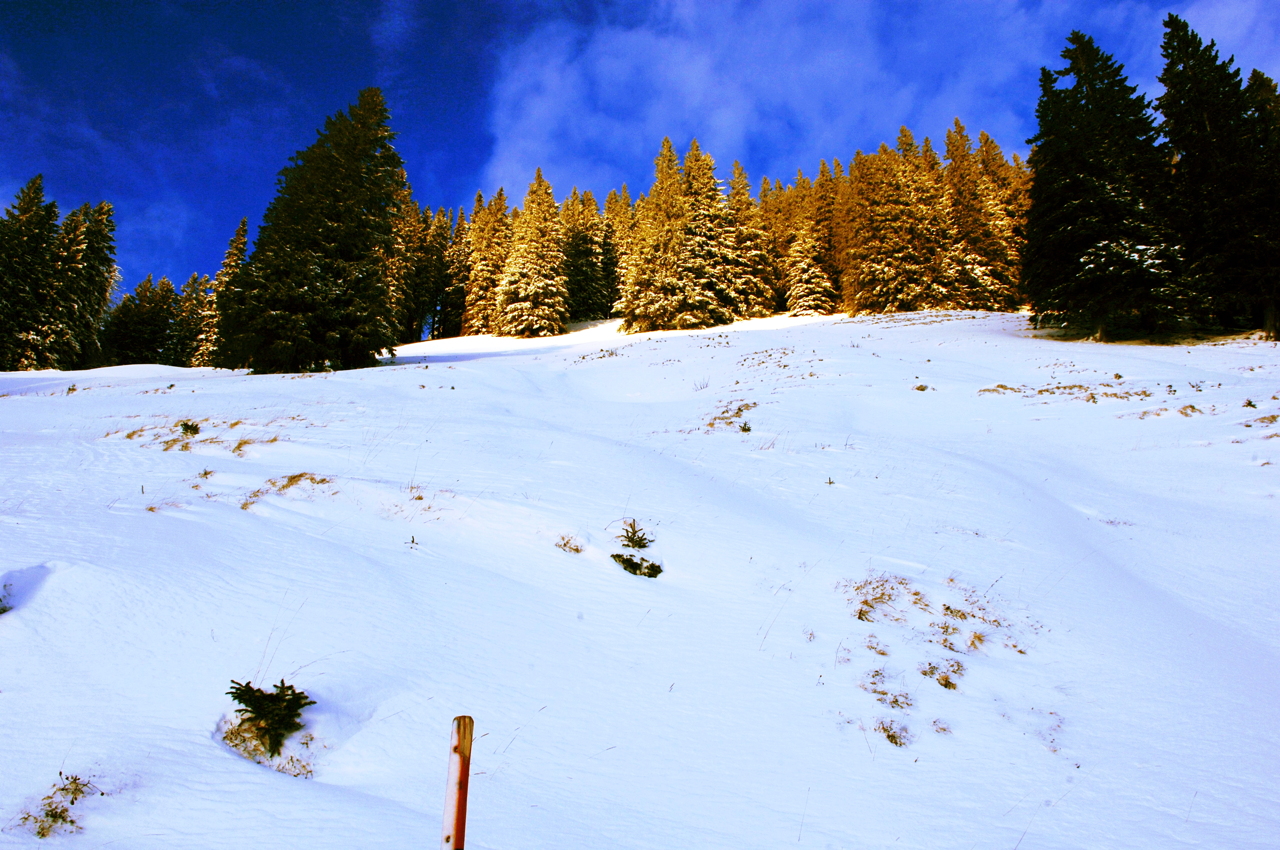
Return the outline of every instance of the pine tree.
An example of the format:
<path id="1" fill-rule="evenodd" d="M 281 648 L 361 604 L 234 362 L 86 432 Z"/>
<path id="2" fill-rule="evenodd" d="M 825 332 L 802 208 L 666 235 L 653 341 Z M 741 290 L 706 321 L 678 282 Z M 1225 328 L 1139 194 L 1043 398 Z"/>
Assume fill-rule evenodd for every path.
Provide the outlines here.
<path id="1" fill-rule="evenodd" d="M 463 333 L 467 335 L 496 333 L 496 289 L 511 246 L 512 223 L 504 190 L 500 188 L 486 205 L 478 192 L 468 234 L 470 241 L 470 274 L 466 287 Z"/>
<path id="2" fill-rule="evenodd" d="M 440 208 L 432 218 L 427 237 L 429 269 L 434 291 L 439 293 L 438 304 L 431 321 L 431 339 L 456 337 L 462 334 L 465 308 L 465 278 L 454 277 L 450 249 L 454 233 L 457 228 L 451 211 Z"/>
<path id="3" fill-rule="evenodd" d="M 495 295 L 497 333 L 504 336 L 538 337 L 564 334 L 569 316 L 568 297 L 564 273 L 565 257 L 563 249 L 559 212 L 551 187 L 539 169 L 525 196 L 523 206 L 512 227 L 511 249 L 503 268 Z"/>
<path id="4" fill-rule="evenodd" d="M 788 293 L 787 304 L 790 314 L 794 316 L 813 315 L 828 315 L 835 312 L 838 296 L 830 278 L 821 263 L 822 247 L 811 226 L 802 224 L 789 250 L 785 266 L 785 285 Z"/>
<path id="5" fill-rule="evenodd" d="M 432 327 L 432 338 L 442 338 L 447 330 L 450 336 L 462 335 L 465 331 L 466 288 L 472 272 L 471 249 L 471 241 L 468 221 L 463 210 L 459 208 L 445 256 L 445 263 L 448 282 L 446 299 L 457 315 L 455 324 L 451 313 L 447 329 L 442 322 L 437 336 L 437 327 Z"/>
<path id="6" fill-rule="evenodd" d="M 655 181 L 650 193 L 636 204 L 636 225 L 616 309 L 622 316 L 624 332 L 708 327 L 733 321 L 738 307 L 728 275 L 735 262 L 727 202 L 714 172 L 714 161 L 693 142 L 682 166 L 668 137 L 655 162 Z"/>
<path id="7" fill-rule="evenodd" d="M 565 264 L 564 271 L 569 298 L 570 323 L 608 318 L 617 297 L 616 262 L 607 225 L 591 192 L 580 193 L 575 186 L 570 196 L 561 206 L 560 216 L 564 245 Z"/>
<path id="8" fill-rule="evenodd" d="M 679 161 L 669 138 L 664 138 L 660 152 L 655 162 L 655 181 L 649 193 L 637 202 L 635 213 L 636 221 L 629 260 L 624 267 L 624 276 L 616 309 L 623 319 L 622 329 L 629 333 L 678 328 L 685 289 L 681 274 L 685 246 L 684 229 L 687 218 L 687 203 Z"/>
<path id="9" fill-rule="evenodd" d="M 243 267 L 247 248 L 247 218 L 242 218 L 230 241 L 221 266 L 213 280 L 210 292 L 203 302 L 200 318 L 200 329 L 196 348 L 190 364 L 197 367 L 229 366 L 220 329 L 222 313 L 227 307 L 227 297 L 223 295 L 224 290 Z"/>
<path id="10" fill-rule="evenodd" d="M 733 242 L 733 264 L 729 271 L 734 300 L 737 306 L 737 315 L 743 318 L 756 318 L 770 315 L 774 312 L 775 302 L 772 282 L 777 274 L 768 251 L 768 240 L 760 222 L 760 210 L 751 197 L 751 186 L 748 176 L 739 162 L 734 161 L 733 176 L 730 182 L 729 209 L 729 224 Z"/>
<path id="11" fill-rule="evenodd" d="M 954 276 L 949 275 L 945 256 L 951 243 L 939 161 L 928 140 L 918 146 L 908 128 L 902 127 L 896 151 L 883 145 L 875 155 L 857 155 L 850 170 L 859 185 L 855 211 L 858 235 L 850 249 L 850 264 L 843 293 L 844 309 L 851 314 L 907 311 L 958 307 Z"/>
<path id="12" fill-rule="evenodd" d="M 356 104 L 328 119 L 314 144 L 292 157 L 291 164 L 280 173 L 277 195 L 266 211 L 251 258 L 236 279 L 225 326 L 234 333 L 229 348 L 240 362 L 259 372 L 354 368 L 373 365 L 379 352 L 395 345 L 398 329 L 394 295 L 385 260 L 391 250 L 393 224 L 404 185 L 402 161 L 391 144 L 395 134 L 388 127 L 389 114 L 379 89 L 362 90 Z"/>
<path id="13" fill-rule="evenodd" d="M 36 175 L 20 191 L 0 222 L 0 372 L 52 367 L 45 355 L 46 342 L 51 332 L 47 302 L 51 295 L 50 285 L 56 276 L 56 251 L 59 241 L 57 203 L 45 201 L 42 175 Z"/>
<path id="14" fill-rule="evenodd" d="M 172 366 L 185 367 L 195 365 L 194 361 L 200 345 L 206 306 L 212 299 L 210 278 L 193 273 L 173 300 L 172 315 L 168 336 L 163 349 L 161 363 Z"/>
<path id="15" fill-rule="evenodd" d="M 736 260 L 727 200 L 716 175 L 714 162 L 694 138 L 684 159 L 682 169 L 687 212 L 680 272 L 687 288 L 680 321 L 682 327 L 707 327 L 731 323 L 738 311 L 730 274 Z"/>
<path id="16" fill-rule="evenodd" d="M 1251 126 L 1256 146 L 1257 180 L 1246 201 L 1253 206 L 1254 215 L 1250 223 L 1250 236 L 1243 248 L 1249 257 L 1243 265 L 1248 269 L 1244 288 L 1253 313 L 1253 323 L 1262 327 L 1266 338 L 1274 340 L 1280 337 L 1280 271 L 1280 94 L 1275 81 L 1256 69 L 1250 75 L 1246 90 L 1250 108 Z"/>
<path id="17" fill-rule="evenodd" d="M 64 282 L 64 287 L 74 294 L 75 306 L 72 319 L 72 329 L 76 344 L 77 356 L 73 362 L 61 364 L 61 368 L 85 369 L 99 365 L 103 357 L 99 337 L 101 327 L 119 278 L 119 271 L 115 263 L 114 212 L 110 203 L 102 202 L 93 208 L 86 204 L 69 214 L 63 224 L 64 229 L 70 226 L 77 227 L 83 221 L 84 247 L 75 278 Z"/>
<path id="18" fill-rule="evenodd" d="M 1021 282 L 1040 320 L 1080 325 L 1101 341 L 1120 325 L 1140 325 L 1149 330 L 1174 324 L 1183 306 L 1175 286 L 1176 258 L 1155 208 L 1166 167 L 1147 102 L 1127 81 L 1121 65 L 1098 48 L 1090 37 L 1073 31 L 1062 54 L 1069 64 L 1058 72 L 1042 68 L 1037 114 L 1039 125 L 1030 162 L 1036 178 L 1031 186 Z M 1072 85 L 1059 89 L 1057 81 L 1070 77 Z"/>
<path id="19" fill-rule="evenodd" d="M 957 118 L 946 136 L 946 165 L 944 177 L 951 243 L 947 249 L 944 274 L 950 278 L 951 305 L 963 309 L 1014 310 L 1018 303 L 1016 261 L 1012 254 L 1013 224 L 1006 209 L 1005 190 L 988 175 L 984 166 L 997 167 L 993 158 L 1004 159 L 996 145 L 983 133 L 983 153 L 974 150 L 965 128 Z"/>
<path id="20" fill-rule="evenodd" d="M 175 320 L 177 296 L 170 280 L 165 276 L 155 283 L 150 275 L 134 288 L 133 294 L 127 294 L 106 316 L 103 333 L 103 343 L 106 356 L 111 363 L 120 365 L 144 363 L 159 364 L 168 362 L 167 352 L 172 340 L 171 327 Z"/>
<path id="21" fill-rule="evenodd" d="M 1166 62 L 1159 79 L 1166 91 L 1155 101 L 1163 120 L 1157 129 L 1167 140 L 1175 164 L 1164 191 L 1164 209 L 1182 250 L 1182 278 L 1206 318 L 1217 325 L 1232 324 L 1247 318 L 1259 276 L 1255 267 L 1257 254 L 1251 246 L 1260 228 L 1267 226 L 1259 213 L 1266 208 L 1256 196 L 1266 183 L 1251 100 L 1232 59 L 1221 60 L 1213 42 L 1206 45 L 1184 20 L 1171 14 L 1166 18 L 1162 52 Z"/>

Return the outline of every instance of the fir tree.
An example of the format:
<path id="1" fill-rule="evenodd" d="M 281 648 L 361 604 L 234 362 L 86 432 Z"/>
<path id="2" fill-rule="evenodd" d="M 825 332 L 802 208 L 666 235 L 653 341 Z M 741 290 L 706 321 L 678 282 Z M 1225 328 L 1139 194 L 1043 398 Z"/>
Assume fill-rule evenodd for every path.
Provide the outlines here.
<path id="1" fill-rule="evenodd" d="M 440 208 L 432 218 L 430 228 L 427 235 L 429 266 L 434 291 L 439 293 L 438 304 L 431 321 L 431 339 L 456 337 L 462 334 L 465 308 L 465 289 L 466 277 L 455 276 L 450 250 L 457 228 L 451 211 Z"/>
<path id="2" fill-rule="evenodd" d="M 175 320 L 177 296 L 170 280 L 165 276 L 155 283 L 150 275 L 134 288 L 133 294 L 127 294 L 106 316 L 103 333 L 103 343 L 106 356 L 110 362 L 119 365 L 145 363 L 160 364 L 168 362 L 167 352 L 172 342 L 171 327 Z"/>
<path id="3" fill-rule="evenodd" d="M 685 284 L 685 295 L 677 322 L 680 327 L 708 327 L 733 322 L 738 309 L 730 277 L 735 260 L 728 205 L 715 171 L 714 161 L 693 139 L 684 159 L 682 169 L 687 214 L 684 230 L 684 248 L 681 252 L 680 274 Z"/>
<path id="4" fill-rule="evenodd" d="M 235 334 L 229 347 L 240 363 L 260 372 L 353 368 L 373 365 L 379 352 L 396 344 L 398 326 L 393 289 L 385 259 L 391 251 L 393 223 L 404 186 L 402 161 L 391 144 L 395 134 L 388 127 L 389 114 L 379 89 L 362 90 L 356 104 L 328 119 L 314 144 L 296 154 L 279 176 L 277 195 L 266 211 L 253 254 L 236 280 L 227 326 Z"/>
<path id="5" fill-rule="evenodd" d="M 1127 82 L 1121 65 L 1099 49 L 1090 37 L 1073 31 L 1062 54 L 1068 67 L 1057 71 L 1042 68 L 1037 113 L 1039 127 L 1030 161 L 1035 177 L 1031 188 L 1022 267 L 1022 284 L 1039 319 L 1078 325 L 1104 340 L 1117 325 L 1138 325 L 1150 329 L 1173 324 L 1183 306 L 1175 286 L 1176 258 L 1156 212 L 1156 202 L 1166 166 L 1146 100 Z M 1059 89 L 1057 81 L 1070 77 L 1071 85 Z"/>
<path id="6" fill-rule="evenodd" d="M 470 242 L 470 273 L 466 287 L 463 333 L 468 335 L 496 333 L 496 289 L 511 246 L 512 223 L 504 190 L 500 188 L 486 205 L 478 192 L 468 235 Z"/>
<path id="7" fill-rule="evenodd" d="M 221 266 L 214 278 L 209 296 L 204 299 L 200 321 L 200 333 L 191 365 L 199 367 L 227 366 L 220 328 L 222 314 L 226 307 L 226 298 L 222 293 L 244 265 L 247 247 L 247 218 L 242 218 L 230 241 Z"/>
<path id="8" fill-rule="evenodd" d="M 730 270 L 730 280 L 738 316 L 745 318 L 756 318 L 771 315 L 775 307 L 773 283 L 776 273 L 768 248 L 768 238 L 761 225 L 759 208 L 751 197 L 751 183 L 740 163 L 735 161 L 730 185 L 729 206 L 729 221 L 733 242 L 733 264 Z"/>
<path id="9" fill-rule="evenodd" d="M 575 186 L 570 197 L 561 206 L 560 214 L 565 256 L 564 272 L 569 296 L 570 322 L 576 322 L 608 318 L 617 297 L 616 260 L 608 227 L 591 192 L 580 193 Z"/>
<path id="10" fill-rule="evenodd" d="M 923 146 L 917 145 L 909 129 L 901 129 L 896 152 L 883 145 L 875 155 L 857 155 L 851 170 L 859 184 L 859 195 L 855 208 L 859 235 L 850 250 L 850 266 L 844 292 L 844 307 L 850 314 L 906 311 L 958 307 L 954 278 L 947 274 L 946 255 L 951 239 L 947 219 L 940 164 L 927 138 Z"/>
<path id="11" fill-rule="evenodd" d="M 837 294 L 827 273 L 821 264 L 822 246 L 809 225 L 802 224 L 789 250 L 785 266 L 784 282 L 788 292 L 787 305 L 792 316 L 812 315 L 829 315 L 835 311 L 837 303 Z"/>
<path id="12" fill-rule="evenodd" d="M 163 349 L 161 363 L 172 366 L 187 367 L 195 365 L 194 361 L 200 345 L 206 306 L 211 300 L 211 282 L 207 275 L 192 274 L 174 298 L 168 336 Z"/>
<path id="13" fill-rule="evenodd" d="M 1232 59 L 1221 60 L 1213 42 L 1206 45 L 1184 20 L 1171 14 L 1166 18 L 1162 52 L 1166 63 L 1159 79 L 1166 91 L 1155 101 L 1163 120 L 1157 129 L 1167 139 L 1174 165 L 1164 192 L 1164 208 L 1182 251 L 1182 279 L 1207 319 L 1217 324 L 1234 324 L 1243 314 L 1247 315 L 1259 276 L 1252 244 L 1265 226 L 1266 205 L 1257 196 L 1266 183 L 1256 122 L 1248 94 Z"/>
<path id="14" fill-rule="evenodd" d="M 629 259 L 624 268 L 624 277 L 615 311 L 623 317 L 622 329 L 629 333 L 668 329 L 679 327 L 685 290 L 681 272 L 685 247 L 684 230 L 687 217 L 687 203 L 679 161 L 669 138 L 664 138 L 655 166 L 655 181 L 648 195 L 636 202 L 636 221 Z"/>
<path id="15" fill-rule="evenodd" d="M 42 175 L 36 175 L 20 191 L 0 222 L 0 372 L 53 367 L 46 354 L 47 342 L 54 332 L 49 311 L 52 283 L 56 278 L 56 252 L 59 246 L 58 212 L 56 203 L 45 200 Z"/>
<path id="16" fill-rule="evenodd" d="M 1253 313 L 1253 323 L 1262 327 L 1267 338 L 1274 340 L 1280 336 L 1280 255 L 1280 98 L 1275 81 L 1256 69 L 1251 74 L 1246 88 L 1256 149 L 1257 181 L 1246 201 L 1254 206 L 1249 238 L 1242 249 L 1249 255 L 1245 264 L 1247 278 L 1242 287 Z"/>
<path id="17" fill-rule="evenodd" d="M 450 304 L 457 305 L 457 319 L 456 328 L 451 325 L 446 329 L 443 325 L 439 328 L 442 337 L 446 330 L 451 331 L 451 336 L 462 335 L 465 331 L 466 288 L 472 272 L 471 251 L 471 242 L 468 221 L 463 210 L 459 208 L 445 257 L 446 270 L 448 277 L 448 300 Z M 432 338 L 437 338 L 436 329 L 433 325 Z"/>
<path id="18" fill-rule="evenodd" d="M 511 249 L 503 268 L 495 295 L 497 327 L 494 331 L 500 335 L 522 337 L 541 337 L 564 333 L 569 316 L 568 294 L 564 272 L 565 256 L 563 249 L 559 212 L 551 187 L 539 169 L 525 196 L 523 206 L 512 227 Z"/>
<path id="19" fill-rule="evenodd" d="M 397 325 L 397 343 L 404 344 L 421 341 L 423 328 L 438 296 L 428 267 L 427 252 L 427 237 L 430 221 L 424 219 L 423 211 L 414 199 L 406 178 L 397 192 L 391 231 L 391 242 L 384 259 L 386 266 L 385 272 L 393 295 Z"/>
<path id="20" fill-rule="evenodd" d="M 946 167 L 944 173 L 950 240 L 944 263 L 944 275 L 949 276 L 950 304 L 964 309 L 1011 310 L 1017 307 L 1017 268 L 1013 243 L 1013 224 L 1006 205 L 1005 189 L 986 172 L 1005 162 L 996 145 L 983 133 L 983 153 L 974 150 L 965 128 L 957 118 L 946 136 Z"/>

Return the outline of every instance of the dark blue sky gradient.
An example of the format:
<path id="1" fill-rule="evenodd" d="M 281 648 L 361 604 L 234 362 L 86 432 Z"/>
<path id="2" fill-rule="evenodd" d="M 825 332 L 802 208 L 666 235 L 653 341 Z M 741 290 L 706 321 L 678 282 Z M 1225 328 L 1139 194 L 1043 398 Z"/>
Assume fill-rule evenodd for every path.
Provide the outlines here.
<path id="1" fill-rule="evenodd" d="M 108 199 L 116 208 L 118 257 L 127 290 L 149 273 L 182 282 L 192 272 L 213 274 L 241 216 L 256 227 L 290 155 L 309 144 L 326 117 L 349 105 L 363 86 L 382 86 L 416 198 L 425 206 L 470 206 L 476 190 L 491 194 L 501 184 L 518 203 L 536 167 L 542 167 L 561 197 L 576 185 L 602 196 L 625 181 L 636 195 L 647 188 L 660 138 L 669 134 L 682 151 L 694 135 L 717 158 L 723 178 L 739 158 L 755 181 L 815 172 L 819 158 L 847 157 L 893 139 L 902 123 L 937 140 L 957 115 L 974 134 L 985 128 L 1009 151 L 1026 152 L 1024 140 L 1033 134 L 1038 69 L 1057 66 L 1067 32 L 1082 28 L 1127 66 L 1133 80 L 1154 96 L 1162 17 L 1173 10 L 1249 68 L 1280 73 L 1280 11 L 1259 0 L 1184 3 L 982 0 L 952 3 L 790 0 L 613 2 L 428 2 L 416 0 L 310 0 L 306 2 L 81 2 L 0 0 L 0 196 L 6 204 L 33 174 L 44 173 L 46 192 L 63 210 Z"/>

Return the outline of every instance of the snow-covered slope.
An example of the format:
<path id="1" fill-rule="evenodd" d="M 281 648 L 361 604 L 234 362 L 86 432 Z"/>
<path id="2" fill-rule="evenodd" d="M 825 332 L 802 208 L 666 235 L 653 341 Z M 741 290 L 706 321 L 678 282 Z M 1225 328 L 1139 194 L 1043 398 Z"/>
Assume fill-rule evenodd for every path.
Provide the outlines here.
<path id="1" fill-rule="evenodd" d="M 409 345 L 377 370 L 279 377 L 152 367 L 0 375 L 0 570 L 13 610 L 0 616 L 0 826 L 0 848 L 37 845 L 19 820 L 65 771 L 107 792 L 74 807 L 84 833 L 46 839 L 48 845 L 133 848 L 407 848 L 437 844 L 450 719 L 460 713 L 476 717 L 468 840 L 472 848 L 1273 848 L 1279 835 L 1280 559 L 1280 348 L 1255 341 L 1175 347 L 1104 345 L 1036 339 L 1023 316 L 933 312 L 867 319 L 765 319 L 709 331 L 620 336 L 611 322 L 551 340 L 459 339 Z M 218 739 L 231 679 L 267 685 L 283 678 L 308 692 L 313 779 L 294 778 L 243 759 Z M 611 561 L 625 517 L 657 541 L 641 554 L 665 567 L 657 580 L 630 575 Z M 555 547 L 567 535 L 581 553 Z"/>

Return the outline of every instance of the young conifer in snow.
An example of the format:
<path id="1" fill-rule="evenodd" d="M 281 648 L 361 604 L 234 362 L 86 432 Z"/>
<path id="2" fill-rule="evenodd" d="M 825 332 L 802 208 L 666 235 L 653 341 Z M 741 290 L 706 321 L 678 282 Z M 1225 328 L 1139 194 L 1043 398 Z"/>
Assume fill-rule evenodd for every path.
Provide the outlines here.
<path id="1" fill-rule="evenodd" d="M 495 296 L 496 333 L 503 336 L 534 337 L 557 335 L 565 332 L 569 314 L 559 211 L 550 186 L 539 169 L 525 196 L 523 206 L 512 227 L 511 249 L 503 268 Z"/>
<path id="2" fill-rule="evenodd" d="M 787 306 L 791 315 L 828 315 L 836 311 L 837 295 L 834 286 L 821 264 L 822 247 L 807 223 L 802 225 L 789 250 L 785 265 L 785 284 L 787 288 Z"/>

